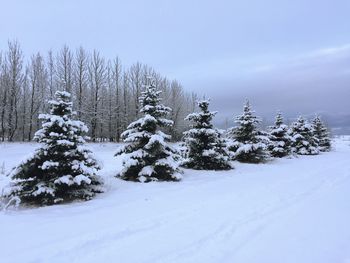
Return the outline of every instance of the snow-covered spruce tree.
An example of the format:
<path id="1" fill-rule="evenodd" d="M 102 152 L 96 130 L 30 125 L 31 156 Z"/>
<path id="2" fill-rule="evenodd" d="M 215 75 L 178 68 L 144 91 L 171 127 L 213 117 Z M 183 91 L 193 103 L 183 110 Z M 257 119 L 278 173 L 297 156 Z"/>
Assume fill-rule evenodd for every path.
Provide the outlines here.
<path id="1" fill-rule="evenodd" d="M 315 138 L 313 132 L 313 128 L 311 124 L 306 120 L 302 117 L 301 116 L 296 120 L 298 121 L 293 122 L 290 128 L 291 143 L 292 151 L 293 153 L 301 155 L 315 155 L 319 153 L 318 145 L 318 141 Z"/>
<path id="2" fill-rule="evenodd" d="M 233 159 L 241 162 L 254 163 L 260 163 L 266 161 L 269 157 L 267 149 L 268 139 L 265 132 L 259 130 L 259 126 L 260 122 L 259 118 L 254 115 L 254 111 L 252 111 L 249 101 L 246 101 L 244 106 L 242 115 L 236 117 L 235 121 L 238 125 L 236 127 L 232 128 L 228 131 L 228 137 L 232 140 L 228 148 L 229 150 L 233 152 Z"/>
<path id="3" fill-rule="evenodd" d="M 284 124 L 282 114 L 279 112 L 276 116 L 275 120 L 275 124 L 269 128 L 269 143 L 268 148 L 271 156 L 279 158 L 284 157 L 290 154 L 290 150 L 291 139 L 288 132 L 288 126 Z"/>
<path id="4" fill-rule="evenodd" d="M 172 110 L 170 108 L 160 104 L 160 95 L 161 91 L 156 89 L 153 83 L 146 86 L 139 100 L 141 107 L 140 111 L 144 116 L 138 120 L 129 124 L 126 131 L 122 133 L 122 138 L 126 144 L 119 148 L 116 155 L 125 154 L 123 162 L 123 169 L 118 176 L 125 180 L 145 182 L 154 181 L 177 181 L 182 178 L 181 171 L 178 166 L 180 157 L 176 149 L 167 142 L 172 138 L 158 128 L 171 126 L 174 123 L 164 117 Z"/>
<path id="5" fill-rule="evenodd" d="M 186 158 L 183 163 L 184 167 L 195 169 L 212 170 L 225 170 L 232 169 L 230 162 L 229 154 L 226 147 L 226 143 L 221 133 L 218 129 L 214 128 L 211 122 L 216 113 L 208 111 L 209 104 L 209 100 L 202 100 L 197 103 L 201 111 L 202 112 L 189 114 L 185 119 L 192 123 L 190 130 L 184 133 L 185 143 L 187 149 L 186 154 Z"/>
<path id="6" fill-rule="evenodd" d="M 57 99 L 49 101 L 51 109 L 49 114 L 42 114 L 38 117 L 42 120 L 42 129 L 36 132 L 34 139 L 42 144 L 34 154 L 15 168 L 10 174 L 12 180 L 9 186 L 3 191 L 3 197 L 9 202 L 21 200 L 19 201 L 26 205 L 49 205 L 76 200 L 86 200 L 90 199 L 97 193 L 102 192 L 102 181 L 96 174 L 99 167 L 91 152 L 83 146 L 86 138 L 84 135 L 88 130 L 83 122 L 70 119 L 75 114 L 72 110 L 72 104 L 69 92 L 57 91 L 55 95 Z"/>
<path id="7" fill-rule="evenodd" d="M 316 116 L 313 120 L 312 123 L 313 133 L 315 138 L 318 142 L 319 149 L 321 152 L 325 152 L 330 151 L 331 147 L 330 133 L 329 132 L 327 128 L 321 119 L 320 116 Z"/>

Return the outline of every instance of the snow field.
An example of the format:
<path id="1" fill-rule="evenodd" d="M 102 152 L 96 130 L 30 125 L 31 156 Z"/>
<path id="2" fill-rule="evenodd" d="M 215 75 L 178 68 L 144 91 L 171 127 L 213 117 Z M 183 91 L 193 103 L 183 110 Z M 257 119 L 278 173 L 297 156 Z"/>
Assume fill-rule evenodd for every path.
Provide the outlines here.
<path id="1" fill-rule="evenodd" d="M 177 182 L 157 182 L 144 184 L 123 181 L 113 177 L 122 169 L 122 157 L 114 158 L 117 144 L 89 144 L 95 155 L 103 163 L 103 169 L 99 173 L 105 179 L 106 192 L 87 202 L 81 202 L 34 209 L 25 209 L 0 212 L 0 262 L 122 262 L 249 262 L 283 263 L 338 262 L 350 262 L 350 143 L 347 137 L 336 139 L 334 151 L 316 156 L 303 156 L 296 158 L 276 159 L 269 163 L 260 165 L 234 163 L 235 169 L 228 171 L 197 171 L 185 169 L 183 181 Z M 18 163 L 35 148 L 37 144 L 19 143 L 8 144 L 0 144 L 0 166 L 4 161 L 6 173 L 13 166 Z M 0 175 L 0 189 L 8 180 Z"/>

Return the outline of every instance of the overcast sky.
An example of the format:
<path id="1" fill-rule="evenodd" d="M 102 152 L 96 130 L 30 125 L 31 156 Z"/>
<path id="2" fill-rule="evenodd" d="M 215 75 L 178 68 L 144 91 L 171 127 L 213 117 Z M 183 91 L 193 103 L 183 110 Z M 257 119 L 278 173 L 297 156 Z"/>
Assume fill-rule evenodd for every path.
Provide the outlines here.
<path id="1" fill-rule="evenodd" d="M 26 56 L 38 51 L 59 50 L 64 43 L 73 48 L 81 45 L 88 49 L 99 49 L 103 55 L 112 58 L 118 55 L 125 64 L 129 65 L 137 61 L 151 65 L 158 71 L 169 77 L 178 79 L 187 91 L 195 91 L 212 99 L 212 108 L 220 111 L 219 119 L 230 118 L 241 110 L 244 99 L 249 98 L 258 113 L 262 116 L 272 116 L 278 108 L 290 116 L 320 112 L 333 116 L 350 116 L 350 0 L 270 0 L 212 1 L 176 0 L 172 1 L 160 0 L 155 1 L 127 0 L 123 1 L 101 0 L 96 1 L 80 0 L 14 0 L 8 1 L 0 0 L 1 5 L 0 28 L 0 49 L 7 49 L 7 40 L 18 39 Z"/>

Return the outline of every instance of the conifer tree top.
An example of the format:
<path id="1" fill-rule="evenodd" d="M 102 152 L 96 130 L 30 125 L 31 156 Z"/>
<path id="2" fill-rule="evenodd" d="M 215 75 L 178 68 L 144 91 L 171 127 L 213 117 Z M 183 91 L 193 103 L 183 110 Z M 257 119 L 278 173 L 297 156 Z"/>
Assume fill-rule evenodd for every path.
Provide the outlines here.
<path id="1" fill-rule="evenodd" d="M 208 111 L 210 100 L 208 99 L 205 99 L 198 101 L 198 106 L 201 110 L 205 112 Z"/>
<path id="2" fill-rule="evenodd" d="M 89 131 L 87 127 L 83 122 L 77 120 L 73 120 L 71 116 L 75 114 L 72 109 L 72 105 L 71 96 L 69 92 L 63 91 L 56 91 L 55 95 L 56 99 L 48 102 L 50 106 L 50 114 L 40 114 L 39 117 L 43 122 L 42 128 L 36 132 L 34 136 L 34 140 L 45 143 L 50 143 L 56 140 L 60 139 L 59 142 L 63 142 L 63 140 L 72 140 L 78 143 L 84 143 L 87 138 L 84 134 Z"/>
<path id="3" fill-rule="evenodd" d="M 299 116 L 297 120 L 295 120 L 297 121 L 293 123 L 295 124 L 291 126 L 301 126 L 299 127 L 305 126 L 305 128 L 310 129 L 311 129 L 311 125 L 309 123 L 303 116 Z"/>
<path id="4" fill-rule="evenodd" d="M 160 95 L 163 91 L 157 89 L 153 82 L 150 84 L 145 86 L 145 89 L 141 93 L 139 100 L 139 102 L 141 105 L 140 113 L 144 114 L 144 117 L 139 120 L 135 122 L 130 124 L 128 128 L 132 128 L 137 122 L 147 122 L 156 121 L 157 125 L 161 126 L 161 127 L 173 125 L 173 121 L 169 120 L 164 117 L 171 112 L 171 108 L 167 107 L 162 104 L 160 104 L 161 100 Z M 154 128 L 156 126 L 151 126 Z"/>
<path id="5" fill-rule="evenodd" d="M 299 122 L 305 122 L 305 120 L 303 116 L 299 116 L 297 120 Z"/>
<path id="6" fill-rule="evenodd" d="M 252 110 L 250 104 L 249 100 L 246 100 L 246 101 L 243 108 L 243 114 L 235 118 L 235 122 L 243 125 L 250 124 L 256 125 L 256 124 L 260 123 L 260 121 L 258 117 L 254 115 L 255 111 Z"/>
<path id="7" fill-rule="evenodd" d="M 159 104 L 161 101 L 160 95 L 163 91 L 157 89 L 152 82 L 150 85 L 146 85 L 144 90 L 141 94 L 139 101 L 141 105 L 140 113 L 148 114 L 155 117 L 161 117 L 167 115 L 171 110 L 172 109 L 161 104 Z"/>
<path id="8" fill-rule="evenodd" d="M 55 115 L 61 116 L 70 115 L 74 112 L 72 112 L 72 107 L 71 94 L 65 91 L 56 91 L 55 94 L 56 100 L 50 100 L 49 103 L 51 107 L 50 114 Z"/>
<path id="9" fill-rule="evenodd" d="M 275 126 L 277 127 L 281 126 L 284 122 L 282 114 L 280 111 L 278 111 L 276 116 L 275 119 Z"/>
<path id="10" fill-rule="evenodd" d="M 189 115 L 184 119 L 192 122 L 192 128 L 200 129 L 201 128 L 211 129 L 213 128 L 213 124 L 211 123 L 213 118 L 217 113 L 216 111 L 209 111 L 209 107 L 210 101 L 209 99 L 205 99 L 197 101 L 198 108 L 202 111 L 189 114 Z"/>
<path id="11" fill-rule="evenodd" d="M 246 101 L 243 108 L 243 114 L 238 116 L 235 119 L 236 124 L 237 122 L 237 126 L 233 128 L 229 131 L 231 137 L 236 140 L 240 142 L 256 141 L 257 137 L 260 133 L 258 126 L 260 122 L 260 120 L 256 115 L 255 117 L 254 112 L 251 108 L 250 104 L 248 100 L 246 100 Z"/>
<path id="12" fill-rule="evenodd" d="M 319 115 L 316 115 L 314 119 L 312 121 L 313 128 L 316 130 L 314 132 L 318 133 L 323 133 L 323 135 L 328 135 L 329 137 L 329 133 L 327 128 Z M 317 134 L 319 135 L 321 134 Z"/>
<path id="13" fill-rule="evenodd" d="M 313 118 L 312 123 L 316 124 L 324 126 L 322 125 L 324 125 L 320 115 L 315 115 L 314 120 Z"/>

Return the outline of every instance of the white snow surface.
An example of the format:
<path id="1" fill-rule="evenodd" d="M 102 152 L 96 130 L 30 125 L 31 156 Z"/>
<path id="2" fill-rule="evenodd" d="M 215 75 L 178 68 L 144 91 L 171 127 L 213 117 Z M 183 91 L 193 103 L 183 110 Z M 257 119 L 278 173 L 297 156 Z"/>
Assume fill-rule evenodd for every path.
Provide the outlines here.
<path id="1" fill-rule="evenodd" d="M 89 145 L 104 167 L 99 173 L 105 180 L 107 191 L 90 201 L 31 209 L 9 210 L 0 212 L 0 263 L 22 262 L 130 262 L 169 263 L 173 262 L 284 263 L 345 263 L 350 262 L 350 144 L 349 138 L 344 137 L 336 139 L 333 151 L 315 156 L 301 156 L 297 158 L 276 159 L 266 164 L 242 164 L 234 162 L 234 170 L 217 172 L 185 170 L 182 182 L 153 182 L 145 184 L 122 181 L 113 177 L 122 169 L 122 157 L 115 158 L 113 155 L 118 145 L 110 143 Z M 18 163 L 35 148 L 36 144 L 2 143 L 0 147 L 0 163 L 5 163 L 5 170 Z M 8 180 L 0 173 L 0 189 Z"/>

